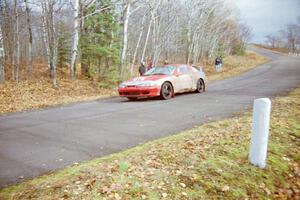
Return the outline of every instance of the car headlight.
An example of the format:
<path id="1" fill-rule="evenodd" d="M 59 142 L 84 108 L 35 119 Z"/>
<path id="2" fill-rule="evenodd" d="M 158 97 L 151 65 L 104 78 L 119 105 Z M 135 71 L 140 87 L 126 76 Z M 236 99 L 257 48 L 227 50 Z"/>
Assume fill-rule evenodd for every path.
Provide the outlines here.
<path id="1" fill-rule="evenodd" d="M 144 82 L 137 84 L 137 86 L 148 87 L 152 86 L 156 86 L 157 85 L 153 82 Z"/>

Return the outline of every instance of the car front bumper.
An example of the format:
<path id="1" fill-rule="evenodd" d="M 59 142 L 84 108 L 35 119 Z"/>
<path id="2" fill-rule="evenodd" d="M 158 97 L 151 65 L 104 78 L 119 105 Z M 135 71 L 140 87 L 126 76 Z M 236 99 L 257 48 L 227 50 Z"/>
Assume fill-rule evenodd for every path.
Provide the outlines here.
<path id="1" fill-rule="evenodd" d="M 144 87 L 132 86 L 134 87 L 129 87 L 119 88 L 118 91 L 120 96 L 123 97 L 155 97 L 160 95 L 160 88 L 156 86 Z"/>

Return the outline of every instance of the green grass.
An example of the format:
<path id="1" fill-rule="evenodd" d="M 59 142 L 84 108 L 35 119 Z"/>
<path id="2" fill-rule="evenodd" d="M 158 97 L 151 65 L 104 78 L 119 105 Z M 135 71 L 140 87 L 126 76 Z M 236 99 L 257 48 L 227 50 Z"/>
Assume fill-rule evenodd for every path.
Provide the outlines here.
<path id="1" fill-rule="evenodd" d="M 135 199 L 274 199 L 294 199 L 299 196 L 300 186 L 299 171 L 300 151 L 300 88 L 286 96 L 273 100 L 270 135 L 268 150 L 267 166 L 264 170 L 249 164 L 248 157 L 251 129 L 251 113 L 246 113 L 230 119 L 209 123 L 181 133 L 144 144 L 128 150 L 102 158 L 95 159 L 72 167 L 13 186 L 0 190 L 0 199 Z"/>

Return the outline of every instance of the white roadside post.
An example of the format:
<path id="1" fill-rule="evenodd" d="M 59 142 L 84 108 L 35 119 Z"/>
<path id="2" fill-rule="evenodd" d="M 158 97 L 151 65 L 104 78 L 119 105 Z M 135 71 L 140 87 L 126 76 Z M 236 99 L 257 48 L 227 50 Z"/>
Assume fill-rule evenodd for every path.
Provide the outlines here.
<path id="1" fill-rule="evenodd" d="M 259 98 L 261 99 L 256 99 L 254 102 L 253 112 L 252 131 L 250 150 L 249 159 L 252 164 L 261 168 L 265 168 L 266 164 L 267 148 L 268 144 L 269 128 L 270 118 L 271 106 L 271 102 L 269 98 Z"/>

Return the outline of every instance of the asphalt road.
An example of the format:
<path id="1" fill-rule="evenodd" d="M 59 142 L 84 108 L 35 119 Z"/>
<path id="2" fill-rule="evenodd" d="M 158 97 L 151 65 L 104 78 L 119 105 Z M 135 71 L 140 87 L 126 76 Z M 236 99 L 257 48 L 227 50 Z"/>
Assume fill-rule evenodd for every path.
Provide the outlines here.
<path id="1" fill-rule="evenodd" d="M 144 142 L 175 133 L 209 121 L 227 117 L 251 107 L 255 98 L 266 97 L 270 98 L 284 93 L 300 85 L 300 59 L 286 56 L 259 49 L 254 50 L 272 59 L 272 61 L 236 77 L 210 83 L 207 86 L 207 92 L 198 95 L 193 93 L 180 95 L 168 101 L 158 100 L 147 100 L 131 102 L 119 97 L 102 100 L 22 113 L 12 114 L 0 117 L 0 187 L 22 181 L 56 169 L 62 168 L 71 164 L 120 151 Z M 21 175 L 25 179 L 18 179 Z"/>

